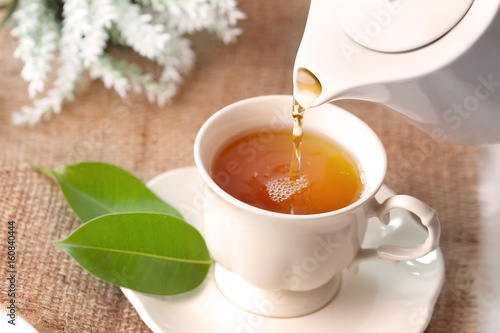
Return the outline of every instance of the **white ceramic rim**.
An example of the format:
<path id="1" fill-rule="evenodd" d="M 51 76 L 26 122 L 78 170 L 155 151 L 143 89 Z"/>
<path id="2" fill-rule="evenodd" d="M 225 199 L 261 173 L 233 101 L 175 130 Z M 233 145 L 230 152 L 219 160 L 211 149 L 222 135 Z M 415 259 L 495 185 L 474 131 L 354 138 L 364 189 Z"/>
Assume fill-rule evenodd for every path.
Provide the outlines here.
<path id="1" fill-rule="evenodd" d="M 361 197 L 353 203 L 340 209 L 324 213 L 296 215 L 274 212 L 256 207 L 243 202 L 235 198 L 222 189 L 212 178 L 205 167 L 200 154 L 200 148 L 202 139 L 207 132 L 218 117 L 226 113 L 228 113 L 244 104 L 255 102 L 255 100 L 285 98 L 291 100 L 292 95 L 262 95 L 241 100 L 226 106 L 215 113 L 202 125 L 196 137 L 194 147 L 194 157 L 196 166 L 201 176 L 207 185 L 220 197 L 229 203 L 239 208 L 254 214 L 259 214 L 267 217 L 285 219 L 291 221 L 295 221 L 323 219 L 345 214 L 347 212 L 356 209 L 375 196 L 384 182 L 387 166 L 387 158 L 385 148 L 376 133 L 363 121 L 349 112 L 339 107 L 335 106 L 337 108 L 348 114 L 351 118 L 358 122 L 372 137 L 379 147 L 382 154 L 382 167 L 384 171 L 382 176 L 367 191 L 362 193 Z M 351 152 L 355 155 L 355 152 Z"/>

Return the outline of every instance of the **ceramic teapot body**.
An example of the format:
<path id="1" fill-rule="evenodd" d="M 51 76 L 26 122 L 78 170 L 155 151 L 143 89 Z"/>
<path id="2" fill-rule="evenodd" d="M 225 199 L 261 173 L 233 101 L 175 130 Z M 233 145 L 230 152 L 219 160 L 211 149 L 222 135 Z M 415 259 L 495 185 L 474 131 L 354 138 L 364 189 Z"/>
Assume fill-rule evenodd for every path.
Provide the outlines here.
<path id="1" fill-rule="evenodd" d="M 306 28 L 296 59 L 294 70 L 294 94 L 303 107 L 314 107 L 335 99 L 359 99 L 380 103 L 393 110 L 437 139 L 462 144 L 476 145 L 500 143 L 500 0 L 462 0 L 451 3 L 447 0 L 351 0 L 312 0 Z M 322 89 L 313 97 L 300 100 L 302 95 L 300 74 L 304 69 L 320 83 Z M 441 1 L 456 9 L 447 11 L 445 5 L 433 15 L 428 15 L 433 10 L 419 6 L 434 6 Z M 433 21 L 440 21 L 435 28 Z"/>

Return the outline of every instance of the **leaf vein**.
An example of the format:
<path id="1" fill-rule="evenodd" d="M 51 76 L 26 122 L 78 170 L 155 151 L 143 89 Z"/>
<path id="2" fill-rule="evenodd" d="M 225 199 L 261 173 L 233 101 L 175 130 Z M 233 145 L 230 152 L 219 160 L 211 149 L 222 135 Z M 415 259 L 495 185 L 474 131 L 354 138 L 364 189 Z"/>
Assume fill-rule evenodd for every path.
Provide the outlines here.
<path id="1" fill-rule="evenodd" d="M 86 198 L 102 208 L 112 213 L 117 213 L 120 211 L 114 210 L 101 202 L 96 198 L 83 191 L 72 184 L 65 179 L 54 173 L 56 177 L 60 183 L 64 183 L 67 187 L 73 189 L 73 192 L 74 191 L 80 195 L 84 196 Z"/>
<path id="2" fill-rule="evenodd" d="M 72 244 L 55 244 L 62 247 L 66 247 L 86 249 L 90 249 L 104 251 L 119 253 L 129 254 L 133 255 L 150 257 L 186 263 L 201 264 L 211 264 L 213 260 L 201 260 L 187 259 L 164 256 L 146 253 L 142 253 L 133 251 L 121 250 L 105 248 L 90 246 L 86 245 Z"/>

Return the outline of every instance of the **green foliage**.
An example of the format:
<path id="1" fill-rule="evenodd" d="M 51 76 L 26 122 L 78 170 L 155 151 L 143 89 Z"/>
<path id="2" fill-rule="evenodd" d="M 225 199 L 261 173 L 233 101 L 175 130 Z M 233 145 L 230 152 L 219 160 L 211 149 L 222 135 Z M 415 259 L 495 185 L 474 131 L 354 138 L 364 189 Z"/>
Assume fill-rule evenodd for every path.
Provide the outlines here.
<path id="1" fill-rule="evenodd" d="M 83 223 L 105 214 L 135 212 L 152 212 L 169 214 L 182 219 L 181 214 L 171 206 L 162 201 L 154 194 L 138 179 L 121 168 L 106 163 L 85 162 L 61 167 L 51 170 L 39 168 L 38 169 L 53 178 L 59 185 L 68 203 Z"/>
<path id="2" fill-rule="evenodd" d="M 56 246 L 70 255 L 85 269 L 99 278 L 113 284 L 146 293 L 161 295 L 174 295 L 192 290 L 202 283 L 209 269 L 212 262 L 203 239 L 196 229 L 179 219 L 169 215 L 146 213 L 127 213 L 102 216 L 88 222 L 73 232 L 67 239 L 54 242 Z"/>
<path id="3" fill-rule="evenodd" d="M 121 168 L 105 163 L 86 162 L 49 170 L 37 167 L 33 167 L 49 176 L 57 182 L 70 206 L 84 224 L 76 230 L 66 239 L 54 242 L 55 246 L 69 254 L 85 269 L 99 278 L 116 285 L 146 293 L 161 295 L 175 295 L 194 289 L 203 282 L 212 263 L 206 244 L 197 230 L 183 220 L 180 213 L 155 195 L 139 180 Z"/>

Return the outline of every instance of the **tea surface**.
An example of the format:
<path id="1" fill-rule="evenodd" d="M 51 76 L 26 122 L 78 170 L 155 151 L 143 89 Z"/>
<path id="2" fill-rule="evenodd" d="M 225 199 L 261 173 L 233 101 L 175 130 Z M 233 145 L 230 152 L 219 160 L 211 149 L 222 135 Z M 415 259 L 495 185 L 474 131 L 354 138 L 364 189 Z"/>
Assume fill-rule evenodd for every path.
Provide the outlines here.
<path id="1" fill-rule="evenodd" d="M 222 148 L 214 160 L 211 171 L 212 177 L 221 188 L 234 197 L 250 205 L 267 210 L 281 213 L 294 214 L 314 214 L 328 212 L 342 208 L 358 200 L 362 192 L 363 188 L 357 163 L 348 152 L 333 142 L 325 139 L 313 133 L 304 133 L 304 138 L 301 149 L 300 173 L 290 178 L 291 158 L 294 154 L 294 145 L 292 144 L 289 131 L 269 132 L 256 130 L 243 136 L 231 139 Z"/>

